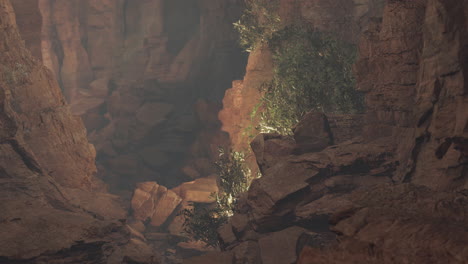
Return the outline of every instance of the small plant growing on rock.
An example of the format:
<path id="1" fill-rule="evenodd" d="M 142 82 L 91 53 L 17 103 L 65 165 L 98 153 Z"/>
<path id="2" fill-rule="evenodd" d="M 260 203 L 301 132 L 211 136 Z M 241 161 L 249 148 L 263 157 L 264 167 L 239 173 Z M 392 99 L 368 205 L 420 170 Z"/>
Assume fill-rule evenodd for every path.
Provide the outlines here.
<path id="1" fill-rule="evenodd" d="M 278 0 L 246 0 L 246 8 L 239 21 L 238 21 L 233 24 L 235 29 L 239 32 L 239 43 L 247 52 L 251 52 L 258 46 L 269 41 L 272 37 L 274 33 L 280 29 L 281 23 L 279 16 L 275 12 L 278 6 Z"/>
<path id="2" fill-rule="evenodd" d="M 223 149 L 219 147 L 219 160 L 215 163 L 218 169 L 219 181 L 219 186 L 220 192 L 212 194 L 216 201 L 212 204 L 193 203 L 191 209 L 184 209 L 181 213 L 184 217 L 184 231 L 195 240 L 206 242 L 207 246 L 211 246 L 216 248 L 220 247 L 217 230 L 226 223 L 229 217 L 233 215 L 238 197 L 242 193 L 247 191 L 250 183 L 250 172 L 244 165 L 245 160 L 243 154 L 238 152 L 227 152 Z"/>
<path id="3" fill-rule="evenodd" d="M 227 220 L 227 216 L 216 206 L 199 203 L 191 203 L 192 209 L 184 209 L 181 213 L 184 218 L 184 232 L 188 234 L 192 238 L 195 240 L 204 242 L 208 246 L 219 248 L 219 241 L 217 231 Z"/>

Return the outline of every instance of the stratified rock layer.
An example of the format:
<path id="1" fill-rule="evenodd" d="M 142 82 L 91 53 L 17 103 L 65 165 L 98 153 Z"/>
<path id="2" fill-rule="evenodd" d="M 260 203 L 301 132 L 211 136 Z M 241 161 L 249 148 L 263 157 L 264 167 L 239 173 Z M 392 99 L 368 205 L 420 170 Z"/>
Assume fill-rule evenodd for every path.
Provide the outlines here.
<path id="1" fill-rule="evenodd" d="M 219 101 L 231 81 L 242 74 L 244 57 L 238 47 L 232 23 L 240 16 L 241 1 L 196 0 L 188 2 L 181 0 L 124 1 L 114 0 L 74 0 L 66 1 L 44 0 L 13 0 L 21 30 L 27 45 L 56 76 L 73 113 L 83 118 L 91 142 L 97 147 L 99 176 L 116 189 L 133 189 L 136 182 L 155 181 L 169 187 L 176 186 L 190 177 L 180 170 L 184 165 L 191 166 L 197 157 L 209 162 L 214 161 L 205 137 L 213 135 L 217 137 L 212 144 L 227 144 L 227 140 L 216 140 L 227 136 L 220 133 L 219 122 L 215 120 L 216 127 L 207 127 L 198 114 L 199 109 L 197 103 L 201 98 L 206 102 Z M 214 172 L 192 167 L 202 178 Z M 37 17 L 43 23 L 30 24 L 31 17 Z M 193 145 L 201 146 L 193 152 Z M 208 116 L 213 113 L 201 113 Z"/>
<path id="2" fill-rule="evenodd" d="M 140 240 L 131 239 L 130 231 L 118 219 L 125 218 L 126 213 L 120 205 L 116 197 L 104 192 L 103 184 L 94 178 L 96 168 L 94 164 L 95 153 L 93 146 L 88 143 L 85 129 L 80 118 L 73 116 L 61 93 L 57 83 L 48 70 L 34 59 L 26 48 L 18 32 L 12 6 L 8 0 L 0 0 L 0 212 L 0 263 L 129 263 L 124 259 L 138 261 L 130 263 L 146 263 L 152 254 L 151 249 Z"/>
<path id="3" fill-rule="evenodd" d="M 241 198 L 237 206 L 237 212 L 219 232 L 225 251 L 221 256 L 235 256 L 236 252 L 249 252 L 249 257 L 262 264 L 300 263 L 467 263 L 468 255 L 468 177 L 467 173 L 468 111 L 466 83 L 468 36 L 467 27 L 468 1 L 419 0 L 415 1 L 398 1 L 388 0 L 382 16 L 371 18 L 364 30 L 360 42 L 360 57 L 356 64 L 357 88 L 365 93 L 368 111 L 356 129 L 346 121 L 354 118 L 310 113 L 296 128 L 295 141 L 272 134 L 259 135 L 251 144 L 264 177 L 253 182 L 246 196 Z M 296 247 L 278 254 L 274 243 L 261 247 L 268 238 L 279 237 L 292 228 L 306 230 L 282 241 L 293 241 Z M 355 138 L 345 137 L 341 125 L 363 135 Z M 346 140 L 333 142 L 334 131 Z M 232 257 L 221 263 L 236 263 L 236 258 Z M 318 19 L 320 9 L 309 19 Z M 320 1 L 303 1 L 311 5 Z M 207 255 L 205 261 L 209 262 L 213 255 Z M 286 260 L 281 259 L 292 254 L 293 258 Z"/>

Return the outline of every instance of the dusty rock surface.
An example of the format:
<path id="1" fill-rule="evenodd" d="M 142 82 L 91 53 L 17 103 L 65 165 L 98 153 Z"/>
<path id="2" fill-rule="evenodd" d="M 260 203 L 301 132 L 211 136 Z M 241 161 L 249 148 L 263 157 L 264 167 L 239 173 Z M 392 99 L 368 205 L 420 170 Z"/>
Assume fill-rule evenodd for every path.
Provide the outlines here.
<path id="1" fill-rule="evenodd" d="M 231 88 L 227 90 L 223 99 L 223 108 L 219 113 L 219 118 L 222 123 L 222 130 L 229 133 L 233 150 L 247 153 L 247 164 L 256 173 L 255 156 L 251 154 L 249 143 L 259 132 L 257 128 L 259 120 L 258 115 L 262 110 L 260 106 L 261 90 L 262 85 L 272 80 L 274 71 L 272 54 L 268 47 L 263 46 L 256 49 L 249 54 L 245 75 L 243 79 L 234 81 Z M 381 14 L 385 0 L 344 1 L 340 0 L 279 0 L 277 13 L 282 22 L 282 26 L 287 26 L 294 22 L 301 21 L 308 26 L 324 32 L 329 32 L 350 43 L 358 44 L 361 33 L 368 27 L 370 18 Z M 341 131 L 336 133 L 336 143 L 351 139 L 361 132 L 362 122 L 362 117 L 354 115 L 344 116 L 337 116 L 329 115 L 330 126 Z"/>
<path id="2" fill-rule="evenodd" d="M 170 239 L 188 251 L 195 246 L 177 240 L 182 218 L 173 215 L 191 200 L 203 201 L 214 184 L 205 177 L 211 174 L 210 159 L 216 155 L 215 142 L 225 142 L 225 134 L 218 132 L 219 124 L 210 112 L 219 107 L 197 100 L 195 117 L 181 110 L 183 105 L 192 105 L 195 99 L 177 105 L 173 103 L 183 94 L 185 81 L 194 80 L 200 59 L 208 56 L 204 47 L 209 42 L 196 35 L 189 39 L 164 29 L 165 20 L 161 1 L 130 2 L 124 13 L 116 1 L 35 1 L 42 13 L 41 27 L 46 41 L 42 42 L 42 61 L 53 70 L 52 74 L 33 60 L 22 43 L 15 25 L 13 10 L 8 1 L 0 0 L 0 75 L 0 212 L 0 262 L 8 263 L 153 263 L 156 257 L 147 241 L 173 255 L 174 249 L 164 249 Z M 367 112 L 364 116 L 311 114 L 296 127 L 295 140 L 271 134 L 258 135 L 252 143 L 253 155 L 263 175 L 239 201 L 235 215 L 219 231 L 224 252 L 215 252 L 185 260 L 184 263 L 320 263 L 467 263 L 468 168 L 468 118 L 465 76 L 467 67 L 468 25 L 467 0 L 366 1 L 281 0 L 280 16 L 288 23 L 296 14 L 318 29 L 333 32 L 354 43 L 359 43 L 360 57 L 355 67 L 358 89 L 366 93 Z M 133 201 L 135 219 L 127 226 L 116 220 L 126 215 L 115 197 L 104 192 L 102 184 L 94 178 L 94 149 L 88 144 L 82 122 L 72 115 L 52 77 L 58 76 L 76 113 L 82 114 L 101 155 L 100 165 L 112 172 L 108 177 L 123 178 L 134 175 L 133 182 L 159 179 L 157 171 L 174 163 L 168 157 L 189 151 L 190 161 L 183 163 L 185 176 L 193 181 L 170 190 L 153 182 L 138 184 Z M 271 55 L 265 48 L 250 54 L 246 77 L 227 92 L 220 118 L 236 149 L 249 147 L 244 133 L 251 123 L 250 114 L 259 97 L 258 86 L 271 77 Z M 222 2 L 200 1 L 206 20 L 196 30 L 208 30 L 210 25 L 219 25 L 216 14 L 228 7 Z M 38 17 L 34 10 L 25 10 L 24 0 L 14 4 L 17 15 L 30 17 L 18 24 L 25 29 Z M 196 142 L 184 142 L 182 138 L 195 124 L 202 124 L 204 132 L 196 136 Z M 37 33 L 24 31 L 27 46 L 38 56 Z M 116 23 L 122 12 L 127 19 L 124 42 Z M 86 10 L 84 17 L 71 11 Z M 167 125 L 179 131 L 158 129 Z M 168 228 L 166 234 L 151 228 Z M 66 55 L 56 51 L 57 44 Z M 124 66 L 114 69 L 115 62 Z M 222 26 L 213 32 L 224 32 Z"/>
<path id="3" fill-rule="evenodd" d="M 341 125 L 359 133 L 360 137 L 348 138 L 330 145 L 327 136 L 323 146 L 303 152 L 288 154 L 284 147 L 290 139 L 261 135 L 251 143 L 264 177 L 254 181 L 246 196 L 239 201 L 237 212 L 220 232 L 227 253 L 233 254 L 249 241 L 250 254 L 255 254 L 258 263 L 338 263 L 465 263 L 468 258 L 467 239 L 468 185 L 466 155 L 468 112 L 464 74 L 467 68 L 466 53 L 468 39 L 467 24 L 468 2 L 435 0 L 401 1 L 387 0 L 381 16 L 370 17 L 370 22 L 363 29 L 360 41 L 360 56 L 355 68 L 358 89 L 366 93 L 367 112 L 360 122 L 346 122 L 347 118 L 326 117 L 343 122 L 328 121 L 332 137 L 334 128 L 344 139 Z M 283 251 L 281 256 L 293 255 L 285 262 L 271 256 L 277 253 L 272 247 L 261 247 L 261 241 L 294 227 L 300 227 L 306 230 L 295 235 L 296 248 Z M 323 124 L 306 118 L 297 126 L 303 129 L 296 137 L 298 146 L 308 132 L 323 131 Z M 330 7 L 339 1 L 301 1 L 316 9 L 310 9 L 311 20 L 329 15 L 321 12 L 319 6 Z M 234 258 L 222 263 L 236 263 Z M 308 139 L 304 139 L 302 144 L 308 144 Z M 356 131 L 352 123 L 359 126 Z"/>
<path id="4" fill-rule="evenodd" d="M 86 138 L 86 131 L 80 118 L 73 116 L 61 93 L 58 85 L 49 70 L 35 60 L 25 46 L 17 29 L 14 10 L 8 0 L 0 0 L 0 208 L 1 212 L 0 221 L 0 263 L 149 263 L 153 252 L 143 241 L 134 238 L 122 219 L 126 217 L 126 212 L 119 203 L 118 198 L 105 192 L 104 185 L 93 176 L 96 170 L 94 163 L 95 153 L 93 146 L 89 144 Z"/>
<path id="5" fill-rule="evenodd" d="M 209 176 L 213 171 L 206 173 L 205 169 L 192 166 L 197 158 L 213 161 L 212 148 L 229 144 L 226 134 L 221 133 L 219 121 L 202 118 L 216 115 L 221 106 L 200 108 L 198 103 L 201 99 L 207 104 L 220 101 L 225 89 L 229 87 L 231 82 L 242 75 L 245 58 L 238 46 L 232 24 L 240 14 L 242 5 L 240 0 L 229 1 L 201 0 L 192 1 L 188 4 L 181 0 L 122 1 L 114 0 L 78 0 L 64 1 L 42 0 L 14 0 L 14 6 L 20 28 L 28 47 L 51 70 L 57 79 L 74 114 L 79 115 L 83 118 L 90 140 L 96 147 L 99 177 L 110 183 L 112 190 L 133 190 L 137 182 L 155 181 L 171 188 L 191 179 L 192 174 L 180 169 L 188 165 L 202 177 Z M 34 16 L 42 23 L 30 23 Z"/>
<path id="6" fill-rule="evenodd" d="M 161 226 L 180 204 L 182 200 L 174 191 L 169 190 L 165 187 L 159 185 L 155 182 L 145 182 L 137 184 L 137 188 L 135 191 L 131 202 L 134 218 L 141 221 L 150 220 L 150 224 L 157 227 Z"/>
<path id="7" fill-rule="evenodd" d="M 219 192 L 217 184 L 217 176 L 215 175 L 210 176 L 212 177 L 200 178 L 190 182 L 186 182 L 177 187 L 171 190 L 176 193 L 186 201 L 190 202 L 207 203 L 211 203 L 215 201 L 215 199 L 212 194 Z"/>

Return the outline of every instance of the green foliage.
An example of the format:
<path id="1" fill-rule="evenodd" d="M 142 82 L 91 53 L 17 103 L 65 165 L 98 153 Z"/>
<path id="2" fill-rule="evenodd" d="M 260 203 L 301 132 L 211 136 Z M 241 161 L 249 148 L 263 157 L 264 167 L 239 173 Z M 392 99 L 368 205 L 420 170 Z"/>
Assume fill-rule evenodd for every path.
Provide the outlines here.
<path id="1" fill-rule="evenodd" d="M 237 152 L 226 153 L 224 149 L 219 148 L 219 159 L 216 163 L 219 177 L 219 186 L 222 193 L 216 197 L 218 206 L 231 215 L 232 215 L 237 198 L 242 193 L 248 190 L 251 172 L 245 166 L 245 158 L 243 153 Z"/>
<path id="2" fill-rule="evenodd" d="M 292 134 L 291 128 L 297 123 L 304 113 L 313 110 L 338 113 L 354 113 L 364 111 L 363 96 L 354 89 L 355 82 L 352 73 L 352 67 L 356 54 L 354 46 L 338 40 L 329 35 L 294 26 L 278 31 L 269 42 L 274 54 L 275 71 L 273 80 L 269 83 L 265 84 L 263 88 L 264 96 L 262 100 L 264 110 L 260 116 L 260 132 L 277 132 L 283 134 Z"/>
<path id="3" fill-rule="evenodd" d="M 250 142 L 255 138 L 259 131 L 259 127 L 254 125 L 258 124 L 259 120 L 259 115 L 260 117 L 262 102 L 258 102 L 254 107 L 250 113 L 250 121 L 247 126 L 243 128 L 242 135 Z"/>
<path id="4" fill-rule="evenodd" d="M 205 242 L 209 246 L 216 248 L 220 247 L 219 246 L 219 241 L 217 231 L 227 220 L 227 216 L 217 207 L 211 207 L 208 205 L 200 203 L 192 203 L 192 209 L 185 209 L 181 212 L 185 219 L 184 224 L 184 231 L 195 240 Z"/>
<path id="5" fill-rule="evenodd" d="M 239 21 L 234 23 L 234 27 L 239 33 L 240 37 L 239 41 L 241 46 L 248 52 L 250 52 L 254 50 L 256 46 L 266 43 L 272 38 L 273 34 L 280 29 L 281 23 L 279 16 L 275 14 L 275 12 L 278 6 L 278 0 L 246 0 L 246 8 Z"/>
<path id="6" fill-rule="evenodd" d="M 219 148 L 219 160 L 215 163 L 218 169 L 219 181 L 219 186 L 220 192 L 211 194 L 216 198 L 216 202 L 210 205 L 194 203 L 192 209 L 186 209 L 182 211 L 184 218 L 184 231 L 194 239 L 205 242 L 208 246 L 219 247 L 219 241 L 217 231 L 223 224 L 227 222 L 228 218 L 233 215 L 238 196 L 248 189 L 250 181 L 250 171 L 244 167 L 245 158 L 243 154 L 238 152 L 230 152 L 226 153 L 224 149 Z"/>

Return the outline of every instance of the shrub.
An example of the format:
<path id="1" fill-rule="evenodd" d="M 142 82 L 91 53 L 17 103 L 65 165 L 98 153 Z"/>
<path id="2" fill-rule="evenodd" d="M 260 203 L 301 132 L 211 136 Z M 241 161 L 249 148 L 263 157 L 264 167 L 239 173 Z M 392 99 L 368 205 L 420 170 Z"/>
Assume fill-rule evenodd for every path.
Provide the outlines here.
<path id="1" fill-rule="evenodd" d="M 281 25 L 279 16 L 275 14 L 278 4 L 278 0 L 246 0 L 246 8 L 239 21 L 234 23 L 234 27 L 239 33 L 239 43 L 248 53 L 254 50 L 256 46 L 260 45 L 269 41 L 275 32 L 279 30 Z"/>
<path id="2" fill-rule="evenodd" d="M 184 232 L 188 234 L 192 238 L 198 241 L 202 241 L 208 245 L 206 246 L 211 246 L 215 248 L 219 248 L 219 241 L 217 231 L 227 220 L 227 216 L 223 215 L 222 211 L 216 206 L 215 207 L 208 205 L 200 203 L 192 203 L 192 209 L 184 209 L 181 213 L 184 218 Z"/>
<path id="3" fill-rule="evenodd" d="M 241 193 L 247 191 L 250 181 L 250 171 L 244 167 L 245 158 L 243 154 L 238 152 L 227 152 L 223 149 L 219 147 L 219 160 L 215 163 L 218 169 L 219 181 L 219 186 L 220 192 L 211 194 L 216 198 L 216 202 L 210 205 L 193 203 L 193 209 L 186 209 L 181 212 L 184 217 L 184 231 L 194 239 L 205 242 L 208 245 L 216 248 L 220 246 L 217 231 L 222 225 L 226 223 L 229 217 L 233 215 L 237 199 Z"/>
<path id="4" fill-rule="evenodd" d="M 226 153 L 224 149 L 219 148 L 219 160 L 214 164 L 216 164 L 219 177 L 219 186 L 222 191 L 221 195 L 217 201 L 221 203 L 221 208 L 228 208 L 232 213 L 237 197 L 248 189 L 250 181 L 251 174 L 250 170 L 245 167 L 245 158 L 243 153 L 237 152 L 230 152 Z"/>
<path id="5" fill-rule="evenodd" d="M 356 46 L 338 40 L 330 35 L 295 26 L 290 26 L 276 33 L 268 43 L 274 54 L 274 61 L 275 67 L 273 80 L 262 87 L 264 95 L 262 101 L 264 110 L 260 115 L 260 132 L 278 132 L 282 134 L 291 134 L 291 128 L 297 123 L 304 113 L 313 110 L 340 113 L 354 113 L 364 111 L 363 96 L 354 89 L 355 82 L 352 73 L 352 67 L 356 54 Z"/>

